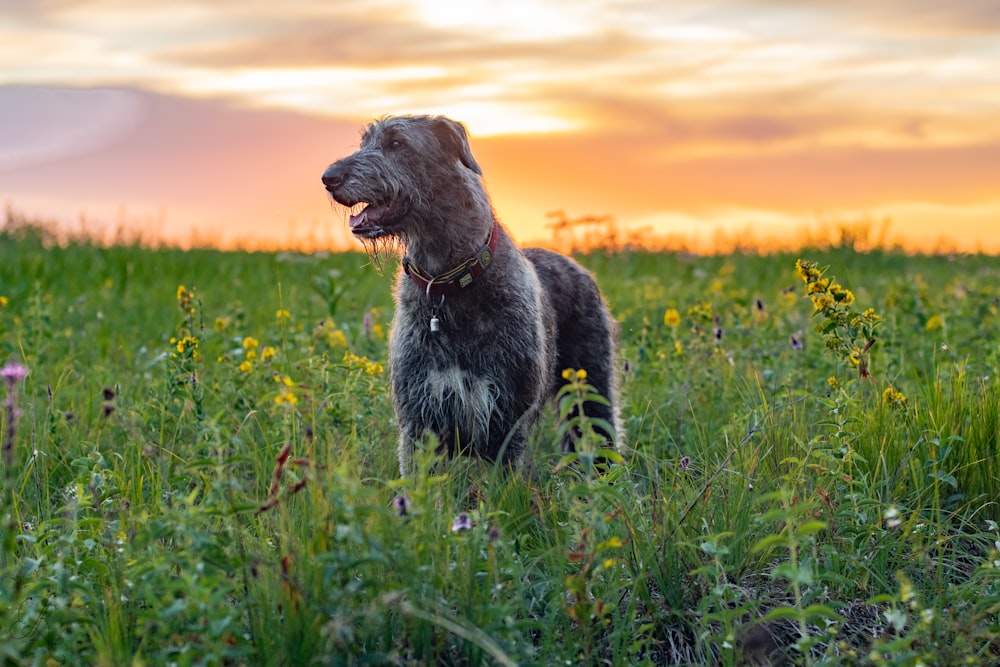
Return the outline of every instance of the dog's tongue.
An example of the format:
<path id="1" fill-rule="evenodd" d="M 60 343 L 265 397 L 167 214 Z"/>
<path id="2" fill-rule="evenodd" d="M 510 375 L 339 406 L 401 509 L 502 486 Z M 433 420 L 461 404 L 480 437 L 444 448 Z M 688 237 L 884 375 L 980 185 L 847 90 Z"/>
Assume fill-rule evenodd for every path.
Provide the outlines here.
<path id="1" fill-rule="evenodd" d="M 349 226 L 353 232 L 363 231 L 369 227 L 377 226 L 381 217 L 385 210 L 385 207 L 380 207 L 373 204 L 368 204 L 358 212 L 349 216 Z"/>

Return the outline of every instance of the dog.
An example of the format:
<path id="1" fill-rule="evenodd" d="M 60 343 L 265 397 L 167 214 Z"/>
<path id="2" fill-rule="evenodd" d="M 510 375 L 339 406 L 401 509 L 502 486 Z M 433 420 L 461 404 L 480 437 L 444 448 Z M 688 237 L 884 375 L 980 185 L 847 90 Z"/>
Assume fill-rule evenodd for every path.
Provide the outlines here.
<path id="1" fill-rule="evenodd" d="M 482 180 L 482 171 L 471 152 L 466 126 L 442 116 L 388 116 L 366 126 L 358 151 L 329 165 L 321 180 L 331 199 L 352 210 L 348 223 L 354 236 L 363 241 L 373 257 L 384 242 L 399 244 L 404 254 L 394 287 L 395 309 L 389 337 L 389 368 L 392 402 L 399 430 L 399 464 L 404 477 L 411 472 L 414 449 L 429 432 L 435 437 L 440 452 L 450 456 L 466 454 L 516 467 L 524 452 L 529 432 L 543 407 L 567 381 L 564 369 L 586 371 L 586 381 L 602 399 L 584 402 L 583 411 L 606 448 L 613 449 L 621 442 L 616 347 L 617 327 L 592 275 L 570 258 L 541 248 L 520 249 L 496 216 Z M 562 444 L 565 451 L 573 451 L 580 432 L 568 428 Z"/>

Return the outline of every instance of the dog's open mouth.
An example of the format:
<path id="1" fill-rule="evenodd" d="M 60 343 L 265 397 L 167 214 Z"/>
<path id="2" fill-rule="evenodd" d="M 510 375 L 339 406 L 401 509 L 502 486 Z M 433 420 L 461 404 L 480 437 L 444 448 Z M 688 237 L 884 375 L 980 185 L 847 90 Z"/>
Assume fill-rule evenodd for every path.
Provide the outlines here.
<path id="1" fill-rule="evenodd" d="M 392 228 L 397 225 L 402 216 L 400 211 L 388 203 L 373 203 L 361 202 L 352 206 L 348 223 L 351 230 L 354 235 L 361 238 L 372 239 L 387 235 L 392 233 Z"/>

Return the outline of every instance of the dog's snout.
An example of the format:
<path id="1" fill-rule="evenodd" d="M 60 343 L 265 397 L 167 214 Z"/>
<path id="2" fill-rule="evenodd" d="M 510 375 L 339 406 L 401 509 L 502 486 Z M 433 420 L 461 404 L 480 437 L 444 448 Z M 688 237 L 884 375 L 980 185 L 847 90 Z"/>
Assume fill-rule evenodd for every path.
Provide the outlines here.
<path id="1" fill-rule="evenodd" d="M 347 175 L 347 171 L 342 164 L 339 162 L 331 165 L 325 170 L 322 176 L 322 181 L 327 190 L 332 192 L 333 189 L 342 185 L 346 179 Z"/>

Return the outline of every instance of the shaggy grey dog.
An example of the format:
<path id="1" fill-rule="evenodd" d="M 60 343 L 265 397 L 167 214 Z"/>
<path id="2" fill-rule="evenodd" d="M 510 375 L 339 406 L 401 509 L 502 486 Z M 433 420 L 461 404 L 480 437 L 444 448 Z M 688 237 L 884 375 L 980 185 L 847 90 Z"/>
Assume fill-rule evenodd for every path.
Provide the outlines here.
<path id="1" fill-rule="evenodd" d="M 395 288 L 396 307 L 390 335 L 389 364 L 393 405 L 400 431 L 399 458 L 402 475 L 410 472 L 414 446 L 429 432 L 436 437 L 441 450 L 449 455 L 467 453 L 514 466 L 524 451 L 529 429 L 543 405 L 563 385 L 563 369 L 586 369 L 588 381 L 607 402 L 588 401 L 583 408 L 611 447 L 619 443 L 618 397 L 615 352 L 615 324 L 592 276 L 570 258 L 542 249 L 519 249 L 496 218 L 462 124 L 443 117 L 401 116 L 381 119 L 365 128 L 359 151 L 328 166 L 321 179 L 332 199 L 354 211 L 348 222 L 354 235 L 365 241 L 373 254 L 385 240 L 400 244 L 405 253 Z M 575 434 L 567 432 L 563 447 L 572 451 Z"/>

